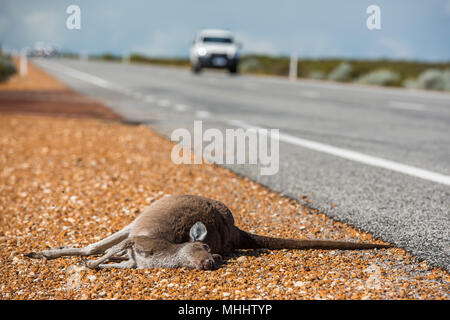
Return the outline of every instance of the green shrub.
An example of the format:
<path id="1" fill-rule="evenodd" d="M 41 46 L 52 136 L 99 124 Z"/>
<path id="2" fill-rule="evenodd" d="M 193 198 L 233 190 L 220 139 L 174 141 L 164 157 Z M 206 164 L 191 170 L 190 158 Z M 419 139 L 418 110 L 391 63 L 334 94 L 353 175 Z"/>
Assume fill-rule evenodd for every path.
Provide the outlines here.
<path id="1" fill-rule="evenodd" d="M 444 84 L 445 82 L 444 89 L 446 91 L 450 91 L 450 69 L 449 69 L 443 72 L 445 73 L 443 75 L 444 79 Z"/>
<path id="2" fill-rule="evenodd" d="M 400 75 L 387 69 L 379 69 L 365 74 L 361 76 L 355 80 L 356 83 L 365 84 L 375 85 L 390 86 L 398 84 L 400 80 Z"/>
<path id="3" fill-rule="evenodd" d="M 309 78 L 317 80 L 321 80 L 325 78 L 325 76 L 324 72 L 323 72 L 319 70 L 314 70 L 309 73 Z"/>
<path id="4" fill-rule="evenodd" d="M 256 72 L 259 70 L 261 70 L 262 66 L 259 60 L 255 58 L 250 58 L 246 59 L 243 59 L 240 64 L 239 67 L 240 71 L 243 72 Z"/>
<path id="5" fill-rule="evenodd" d="M 260 55 L 248 55 L 241 58 L 240 65 L 240 70 L 243 72 L 248 72 L 262 74 L 269 74 L 274 75 L 287 76 L 289 72 L 289 59 L 286 57 L 276 57 Z M 250 65 L 250 70 L 245 71 L 246 65 L 248 62 Z M 244 69 L 241 67 L 244 66 Z"/>
<path id="6" fill-rule="evenodd" d="M 130 62 L 141 63 L 159 64 L 162 65 L 181 66 L 185 67 L 189 66 L 189 59 L 177 58 L 165 58 L 149 57 L 144 55 L 138 54 L 131 54 L 129 58 Z"/>
<path id="7" fill-rule="evenodd" d="M 423 89 L 437 90 L 444 91 L 450 91 L 450 70 L 443 71 L 436 69 L 428 69 L 420 74 L 417 80 L 417 87 Z"/>
<path id="8" fill-rule="evenodd" d="M 328 79 L 334 81 L 342 81 L 342 82 L 351 80 L 353 71 L 354 69 L 351 64 L 347 62 L 343 62 L 340 64 L 332 71 L 330 73 L 328 76 Z"/>
<path id="9" fill-rule="evenodd" d="M 101 60 L 110 61 L 120 61 L 122 59 L 121 56 L 112 54 L 110 53 L 105 53 L 97 57 Z"/>
<path id="10" fill-rule="evenodd" d="M 5 56 L 0 56 L 0 82 L 6 81 L 7 79 L 17 71 L 16 68 L 10 58 Z"/>
<path id="11" fill-rule="evenodd" d="M 418 81 L 412 78 L 407 78 L 402 82 L 402 86 L 409 89 L 414 89 L 418 88 Z"/>

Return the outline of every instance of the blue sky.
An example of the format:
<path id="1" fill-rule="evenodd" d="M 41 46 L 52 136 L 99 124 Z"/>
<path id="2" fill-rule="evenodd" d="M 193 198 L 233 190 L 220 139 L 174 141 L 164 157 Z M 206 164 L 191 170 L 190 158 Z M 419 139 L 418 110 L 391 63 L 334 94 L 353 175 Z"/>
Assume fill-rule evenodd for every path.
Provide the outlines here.
<path id="1" fill-rule="evenodd" d="M 0 0 L 0 43 L 7 49 L 19 49 L 41 41 L 58 46 L 61 50 L 77 52 L 84 51 L 94 54 L 108 52 L 119 54 L 134 52 L 155 56 L 187 56 L 189 45 L 196 31 L 203 28 L 226 28 L 234 32 L 243 44 L 244 52 L 284 55 L 295 53 L 300 57 L 329 57 L 410 59 L 434 61 L 450 61 L 450 0 L 317 0 L 313 1 L 287 0 L 270 1 L 202 0 L 181 1 L 121 0 Z M 366 26 L 366 7 L 376 3 L 381 9 L 381 30 L 368 30 Z M 65 9 L 73 3 L 81 7 L 81 30 L 68 30 L 65 23 L 68 16 Z"/>

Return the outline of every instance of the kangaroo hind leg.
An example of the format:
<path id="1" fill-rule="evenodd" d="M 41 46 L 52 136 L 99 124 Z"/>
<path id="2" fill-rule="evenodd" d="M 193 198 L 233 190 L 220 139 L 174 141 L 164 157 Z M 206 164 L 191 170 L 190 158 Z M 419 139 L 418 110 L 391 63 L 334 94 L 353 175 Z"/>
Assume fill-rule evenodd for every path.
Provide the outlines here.
<path id="1" fill-rule="evenodd" d="M 133 241 L 129 239 L 126 239 L 121 242 L 108 249 L 104 255 L 99 258 L 95 260 L 91 260 L 86 262 L 86 266 L 93 269 L 97 268 L 100 264 L 103 264 L 108 262 L 112 260 L 110 259 L 120 252 L 131 247 L 133 245 Z"/>
<path id="2" fill-rule="evenodd" d="M 132 225 L 132 223 L 121 230 L 106 238 L 82 248 L 62 247 L 45 250 L 38 252 L 31 252 L 24 255 L 30 258 L 40 259 L 45 258 L 49 259 L 53 259 L 64 256 L 87 256 L 97 254 L 102 254 L 108 249 L 126 239 L 129 235 Z"/>

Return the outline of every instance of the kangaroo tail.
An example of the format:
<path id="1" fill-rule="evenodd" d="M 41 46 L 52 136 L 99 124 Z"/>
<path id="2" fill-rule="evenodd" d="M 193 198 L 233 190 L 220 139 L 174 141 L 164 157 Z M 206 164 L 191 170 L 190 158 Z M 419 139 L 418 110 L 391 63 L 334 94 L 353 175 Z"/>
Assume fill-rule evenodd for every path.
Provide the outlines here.
<path id="1" fill-rule="evenodd" d="M 263 248 L 276 250 L 279 249 L 333 249 L 348 250 L 363 249 L 386 248 L 392 247 L 391 245 L 368 243 L 327 240 L 301 240 L 277 238 L 252 234 L 244 231 L 240 230 L 240 249 L 250 249 Z"/>

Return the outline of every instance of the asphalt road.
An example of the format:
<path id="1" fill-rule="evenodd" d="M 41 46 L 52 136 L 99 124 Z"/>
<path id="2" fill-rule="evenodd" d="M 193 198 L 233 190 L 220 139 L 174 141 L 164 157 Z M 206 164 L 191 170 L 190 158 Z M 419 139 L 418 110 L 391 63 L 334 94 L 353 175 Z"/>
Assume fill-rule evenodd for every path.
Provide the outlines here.
<path id="1" fill-rule="evenodd" d="M 191 74 L 188 70 L 155 66 L 71 60 L 35 60 L 38 65 L 77 91 L 97 98 L 132 121 L 147 123 L 159 132 L 168 136 L 176 128 L 192 128 L 194 120 L 203 120 L 203 128 L 272 128 L 280 130 L 279 145 L 280 157 L 279 172 L 274 175 L 262 175 L 259 165 L 226 165 L 233 170 L 322 211 L 337 220 L 348 223 L 407 250 L 437 266 L 450 270 L 450 94 L 368 87 L 311 81 L 290 81 L 273 77 L 233 76 L 221 72 L 207 71 L 198 76 Z"/>

